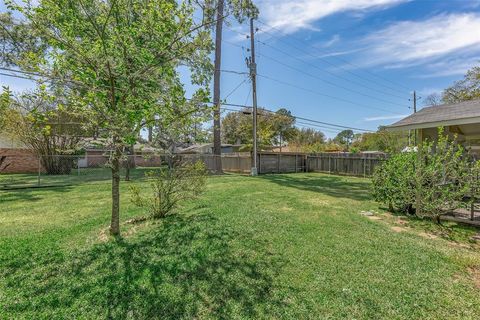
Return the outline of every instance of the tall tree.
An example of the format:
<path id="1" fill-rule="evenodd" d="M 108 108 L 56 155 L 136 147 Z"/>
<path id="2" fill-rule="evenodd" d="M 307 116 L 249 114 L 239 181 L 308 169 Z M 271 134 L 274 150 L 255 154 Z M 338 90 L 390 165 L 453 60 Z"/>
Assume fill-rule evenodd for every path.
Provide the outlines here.
<path id="1" fill-rule="evenodd" d="M 31 150 L 40 159 L 41 163 L 47 174 L 69 174 L 75 163 L 75 158 L 71 156 L 80 153 L 82 146 L 83 138 L 91 136 L 91 132 L 86 131 L 82 123 L 86 120 L 70 105 L 65 103 L 66 99 L 57 91 L 55 95 L 41 87 L 36 90 L 14 95 L 6 88 L 3 94 L 8 99 L 2 103 L 7 107 L 3 115 L 3 127 L 0 127 L 0 131 L 20 142 Z"/>
<path id="2" fill-rule="evenodd" d="M 214 22 L 210 20 L 196 24 L 193 18 L 194 7 L 190 2 L 170 0 L 43 0 L 39 2 L 27 0 L 21 6 L 10 0 L 5 1 L 9 9 L 18 12 L 23 18 L 23 24 L 30 29 L 29 38 L 45 44 L 48 50 L 33 51 L 24 46 L 25 39 L 11 37 L 15 47 L 28 49 L 20 55 L 15 64 L 25 70 L 43 74 L 47 78 L 53 77 L 70 88 L 72 98 L 88 120 L 88 124 L 99 128 L 108 141 L 111 148 L 110 164 L 112 175 L 112 205 L 110 230 L 112 235 L 119 235 L 120 195 L 120 164 L 126 148 L 138 139 L 140 130 L 149 125 L 159 114 L 165 119 L 175 119 L 189 116 L 194 110 L 179 112 L 177 106 L 185 104 L 185 93 L 178 72 L 179 64 L 190 66 L 192 83 L 200 87 L 193 99 L 205 99 L 212 69 L 209 54 L 213 48 L 208 28 Z"/>
<path id="3" fill-rule="evenodd" d="M 296 150 L 301 152 L 314 153 L 324 151 L 325 147 L 325 135 L 320 131 L 310 128 L 302 128 L 294 130 L 294 135 L 289 139 L 288 143 L 291 150 Z"/>
<path id="4" fill-rule="evenodd" d="M 257 9 L 251 0 L 215 0 L 217 1 L 207 0 L 202 8 L 206 8 L 205 12 L 212 14 L 211 7 L 215 8 L 216 17 L 215 38 L 215 53 L 214 64 L 215 68 L 214 75 L 214 88 L 213 101 L 215 106 L 213 120 L 213 140 L 214 144 L 213 148 L 213 152 L 215 156 L 215 170 L 218 174 L 222 172 L 221 153 L 221 115 L 220 111 L 221 103 L 220 91 L 221 71 L 222 47 L 222 35 L 223 31 L 224 15 L 232 14 L 239 22 L 243 22 L 246 17 L 255 17 L 259 14 Z"/>
<path id="5" fill-rule="evenodd" d="M 425 106 L 437 106 L 442 104 L 442 97 L 437 93 L 431 93 L 423 101 Z"/>
<path id="6" fill-rule="evenodd" d="M 287 115 L 291 113 L 284 109 L 279 113 L 270 112 L 260 108 L 258 111 L 257 128 L 258 147 L 265 149 L 277 144 L 280 134 L 289 138 L 293 135 L 293 128 L 294 118 Z M 223 142 L 234 144 L 244 144 L 246 149 L 252 148 L 253 134 L 253 129 L 252 114 L 250 109 L 245 109 L 242 111 L 228 113 L 224 118 L 222 122 Z"/>
<path id="7" fill-rule="evenodd" d="M 386 130 L 384 127 L 380 127 L 377 132 L 370 132 L 361 134 L 352 144 L 352 147 L 356 147 L 361 151 L 379 151 L 389 153 L 398 153 L 408 145 L 408 132 L 398 131 L 400 132 L 394 132 Z"/>
<path id="8" fill-rule="evenodd" d="M 352 130 L 348 129 L 346 130 L 340 131 L 334 139 L 334 142 L 338 143 L 345 146 L 346 148 L 346 150 L 348 150 L 353 140 L 354 136 L 354 134 Z"/>
<path id="9" fill-rule="evenodd" d="M 296 132 L 294 125 L 295 123 L 295 119 L 292 115 L 290 111 L 284 108 L 280 108 L 282 109 L 277 110 L 274 124 L 273 128 L 276 135 L 275 144 L 279 146 L 281 152 L 283 144 L 287 141 L 294 137 Z"/>
<path id="10" fill-rule="evenodd" d="M 446 88 L 443 92 L 442 97 L 442 101 L 445 103 L 456 103 L 469 100 L 480 99 L 480 67 L 476 66 L 469 70 L 467 72 L 463 79 L 454 83 L 451 87 Z"/>

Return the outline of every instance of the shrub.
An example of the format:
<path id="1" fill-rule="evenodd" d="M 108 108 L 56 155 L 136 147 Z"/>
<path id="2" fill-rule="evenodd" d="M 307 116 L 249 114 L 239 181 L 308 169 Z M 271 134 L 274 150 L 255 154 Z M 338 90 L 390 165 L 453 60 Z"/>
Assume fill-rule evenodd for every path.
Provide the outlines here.
<path id="1" fill-rule="evenodd" d="M 470 192 L 470 179 L 474 165 L 462 146 L 455 141 L 456 137 L 452 139 L 445 135 L 442 128 L 440 128 L 436 144 L 429 142 L 425 142 L 419 147 L 418 156 L 416 163 L 416 187 L 417 197 L 416 206 L 418 215 L 432 217 L 438 222 L 441 214 L 463 206 L 463 197 Z"/>
<path id="2" fill-rule="evenodd" d="M 183 201 L 197 197 L 204 190 L 206 182 L 207 172 L 204 162 L 198 161 L 194 163 L 189 162 L 180 164 L 171 169 L 163 169 L 146 172 L 146 176 L 150 181 L 152 196 L 142 196 L 138 187 L 134 186 L 131 187 L 132 197 L 132 202 L 138 206 L 146 209 L 152 218 L 161 218 L 167 215 Z"/>
<path id="3" fill-rule="evenodd" d="M 478 176 L 480 172 L 480 165 L 473 162 L 462 146 L 455 141 L 456 137 L 452 139 L 440 129 L 436 143 L 424 142 L 419 146 L 417 152 L 411 152 L 395 154 L 375 171 L 373 178 L 373 196 L 376 201 L 388 205 L 390 210 L 396 210 L 413 213 L 415 208 L 416 215 L 430 217 L 439 222 L 441 215 L 448 211 L 461 207 L 465 204 L 463 200 L 466 194 L 478 195 Z"/>
<path id="4" fill-rule="evenodd" d="M 372 190 L 373 196 L 376 201 L 387 205 L 390 211 L 399 210 L 397 211 L 413 213 L 413 204 L 415 200 L 415 162 L 416 154 L 412 152 L 403 153 L 395 154 L 376 170 L 373 176 L 373 186 Z"/>

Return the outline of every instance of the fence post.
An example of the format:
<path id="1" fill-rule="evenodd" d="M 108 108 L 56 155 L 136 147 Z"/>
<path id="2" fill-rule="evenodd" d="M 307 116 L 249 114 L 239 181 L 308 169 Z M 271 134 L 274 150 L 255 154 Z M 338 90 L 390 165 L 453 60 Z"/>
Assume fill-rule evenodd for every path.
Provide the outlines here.
<path id="1" fill-rule="evenodd" d="M 277 173 L 280 173 L 280 155 L 278 152 L 277 157 Z"/>
<path id="2" fill-rule="evenodd" d="M 328 158 L 328 166 L 329 170 L 328 168 L 329 174 L 331 174 L 331 159 L 329 155 Z"/>
<path id="3" fill-rule="evenodd" d="M 80 176 L 80 159 L 78 155 L 77 158 L 77 176 Z"/>
<path id="4" fill-rule="evenodd" d="M 366 159 L 364 156 L 363 161 L 363 176 L 365 179 L 366 175 Z"/>
<path id="5" fill-rule="evenodd" d="M 262 164 L 261 157 L 261 153 L 258 153 L 258 173 L 261 173 Z M 252 160 L 253 158 L 253 152 L 252 154 Z"/>
<path id="6" fill-rule="evenodd" d="M 295 173 L 297 173 L 297 168 L 298 156 L 299 155 L 295 154 Z"/>

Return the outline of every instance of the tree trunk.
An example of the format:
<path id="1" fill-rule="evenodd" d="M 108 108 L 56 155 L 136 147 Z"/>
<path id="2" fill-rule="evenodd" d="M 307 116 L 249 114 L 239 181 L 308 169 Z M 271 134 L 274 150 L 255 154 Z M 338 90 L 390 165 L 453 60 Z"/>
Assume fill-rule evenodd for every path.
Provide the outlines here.
<path id="1" fill-rule="evenodd" d="M 125 181 L 130 181 L 130 174 L 131 168 L 135 167 L 134 166 L 134 160 L 135 154 L 134 149 L 134 145 L 131 145 L 127 150 L 127 157 L 125 165 L 126 163 Z"/>
<path id="2" fill-rule="evenodd" d="M 217 13 L 216 29 L 215 50 L 215 60 L 214 83 L 214 94 L 213 101 L 215 105 L 214 114 L 214 126 L 213 130 L 214 136 L 214 145 L 213 149 L 215 169 L 215 173 L 219 174 L 222 173 L 221 152 L 221 132 L 220 125 L 221 127 L 220 118 L 220 81 L 221 71 L 220 73 L 221 65 L 221 54 L 222 36 L 223 22 L 224 0 L 218 0 Z"/>
<path id="3" fill-rule="evenodd" d="M 110 230 L 110 234 L 114 236 L 120 236 L 119 214 L 120 216 L 120 192 L 119 188 L 120 184 L 120 166 L 121 150 L 116 146 L 112 160 L 111 166 L 112 174 L 112 209 Z"/>
<path id="4" fill-rule="evenodd" d="M 154 127 L 150 126 L 148 128 L 148 142 L 151 143 L 152 143 L 153 139 L 153 128 Z"/>

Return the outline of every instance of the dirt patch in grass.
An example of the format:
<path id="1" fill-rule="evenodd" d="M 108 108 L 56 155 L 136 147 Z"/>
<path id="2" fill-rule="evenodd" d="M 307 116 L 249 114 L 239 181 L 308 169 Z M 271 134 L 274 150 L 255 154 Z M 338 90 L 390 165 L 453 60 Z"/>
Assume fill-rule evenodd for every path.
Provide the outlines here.
<path id="1" fill-rule="evenodd" d="M 311 205 L 318 206 L 323 206 L 321 207 L 329 206 L 331 205 L 330 201 L 322 199 L 312 198 L 311 198 L 307 200 Z"/>
<path id="2" fill-rule="evenodd" d="M 398 233 L 403 232 L 409 231 L 408 230 L 408 229 L 403 227 L 397 226 L 393 226 L 392 225 L 391 230 Z"/>
<path id="3" fill-rule="evenodd" d="M 439 237 L 436 235 L 431 233 L 423 232 L 419 232 L 418 235 L 424 238 L 429 239 L 436 239 Z"/>
<path id="4" fill-rule="evenodd" d="M 379 216 L 367 216 L 368 219 L 373 220 L 384 220 Z"/>
<path id="5" fill-rule="evenodd" d="M 474 284 L 477 289 L 480 289 L 480 267 L 476 266 L 478 267 L 472 267 L 468 268 L 468 272 Z"/>

